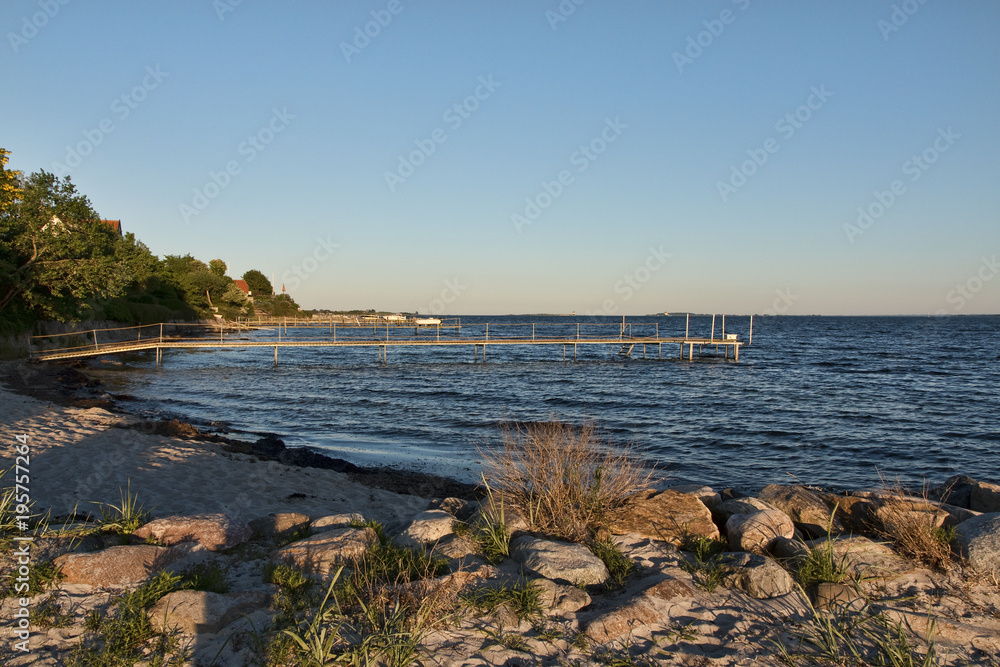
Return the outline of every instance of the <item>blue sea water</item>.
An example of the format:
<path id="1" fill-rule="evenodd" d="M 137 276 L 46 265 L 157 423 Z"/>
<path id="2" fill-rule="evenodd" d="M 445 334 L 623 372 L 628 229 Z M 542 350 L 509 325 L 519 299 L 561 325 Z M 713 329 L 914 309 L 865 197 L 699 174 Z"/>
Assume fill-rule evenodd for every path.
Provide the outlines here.
<path id="1" fill-rule="evenodd" d="M 474 481 L 478 478 L 477 447 L 496 442 L 503 422 L 593 422 L 609 443 L 629 443 L 663 475 L 681 481 L 748 489 L 793 481 L 839 488 L 877 486 L 881 475 L 915 485 L 961 473 L 1000 482 L 1000 316 L 963 317 L 755 317 L 752 346 L 742 348 L 739 363 L 713 356 L 707 346 L 693 363 L 677 361 L 678 346 L 664 346 L 662 361 L 655 346 L 633 349 L 632 359 L 620 359 L 614 346 L 579 346 L 577 362 L 563 361 L 561 346 L 517 347 L 489 346 L 486 363 L 474 363 L 472 348 L 389 348 L 387 363 L 378 363 L 376 348 L 283 348 L 276 368 L 271 347 L 215 351 L 165 351 L 163 368 L 155 368 L 152 355 L 130 359 L 124 367 L 96 361 L 93 366 L 117 371 L 105 374 L 112 390 L 137 396 L 137 411 L 240 431 L 277 433 L 289 446 L 310 446 L 361 464 L 397 465 Z M 502 325 L 536 322 L 562 323 L 571 334 L 577 321 L 607 325 L 617 335 L 620 318 L 462 317 L 463 325 L 491 323 L 493 336 L 503 335 Z M 685 317 L 628 317 L 637 334 L 683 335 Z M 725 330 L 747 340 L 749 317 L 728 317 Z M 330 337 L 326 330 L 289 329 L 283 338 Z M 710 317 L 691 317 L 691 335 L 708 335 Z M 273 340 L 275 330 L 242 334 L 248 340 Z M 468 326 L 441 336 L 483 335 Z M 371 329 L 352 334 L 372 338 Z"/>

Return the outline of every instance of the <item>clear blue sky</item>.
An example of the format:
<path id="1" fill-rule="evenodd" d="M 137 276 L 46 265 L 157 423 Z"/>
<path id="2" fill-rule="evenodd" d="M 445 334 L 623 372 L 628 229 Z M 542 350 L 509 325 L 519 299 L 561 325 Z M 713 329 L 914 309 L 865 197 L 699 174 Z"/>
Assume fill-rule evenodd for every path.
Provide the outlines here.
<path id="1" fill-rule="evenodd" d="M 11 150 L 13 169 L 66 169 L 103 217 L 119 219 L 156 253 L 225 259 L 234 278 L 255 267 L 283 282 L 302 306 L 432 311 L 460 314 L 531 312 L 637 314 L 665 311 L 856 314 L 1000 312 L 1000 186 L 1000 2 L 934 1 L 888 2 L 582 2 L 535 2 L 436 2 L 411 0 L 358 2 L 164 1 L 5 0 L 0 10 L 1 146 Z M 402 167 L 419 142 L 435 150 Z M 858 226 L 858 207 L 878 215 Z"/>

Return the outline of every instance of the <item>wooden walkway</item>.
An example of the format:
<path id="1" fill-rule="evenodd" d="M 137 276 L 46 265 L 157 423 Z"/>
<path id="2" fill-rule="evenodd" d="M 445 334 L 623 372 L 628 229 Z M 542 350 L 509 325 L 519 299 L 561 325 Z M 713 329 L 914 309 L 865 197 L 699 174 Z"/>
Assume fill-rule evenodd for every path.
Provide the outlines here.
<path id="1" fill-rule="evenodd" d="M 461 346 L 474 348 L 474 361 L 485 361 L 487 347 L 562 346 L 562 358 L 567 360 L 570 350 L 575 361 L 579 346 L 609 346 L 616 355 L 628 359 L 641 350 L 642 358 L 694 360 L 705 346 L 722 352 L 723 358 L 738 361 L 742 342 L 732 333 L 718 337 L 709 337 L 660 335 L 658 323 L 622 323 L 618 325 L 580 323 L 566 324 L 465 324 L 460 331 L 434 331 L 409 334 L 392 325 L 374 329 L 370 327 L 330 327 L 328 336 L 321 338 L 289 338 L 286 325 L 264 328 L 254 326 L 238 331 L 230 325 L 207 327 L 205 333 L 194 337 L 167 334 L 164 328 L 193 329 L 192 325 L 169 324 L 87 331 L 35 337 L 31 358 L 36 361 L 53 361 L 149 351 L 154 351 L 157 365 L 161 365 L 164 349 L 221 349 L 272 348 L 274 361 L 277 366 L 279 348 L 338 348 L 353 347 L 376 348 L 379 362 L 386 363 L 388 348 L 443 348 Z M 64 347 L 53 347 L 53 339 L 66 338 Z M 602 328 L 611 332 L 593 332 Z"/>

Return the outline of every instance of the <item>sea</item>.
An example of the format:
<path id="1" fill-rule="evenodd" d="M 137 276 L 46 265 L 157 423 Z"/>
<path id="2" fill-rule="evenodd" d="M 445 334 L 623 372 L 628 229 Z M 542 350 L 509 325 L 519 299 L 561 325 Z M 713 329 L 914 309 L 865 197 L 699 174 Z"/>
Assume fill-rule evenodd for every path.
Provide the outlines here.
<path id="1" fill-rule="evenodd" d="M 269 432 L 278 435 L 289 446 L 304 446 L 361 465 L 391 466 L 477 482 L 481 450 L 498 444 L 505 430 L 550 421 L 593 425 L 607 447 L 628 446 L 643 463 L 654 467 L 659 484 L 704 484 L 750 491 L 770 483 L 799 483 L 844 490 L 875 487 L 887 480 L 915 488 L 961 474 L 1000 483 L 1000 316 L 828 317 L 828 316 L 755 316 L 751 344 L 743 346 L 738 363 L 710 345 L 696 349 L 694 361 L 678 360 L 679 346 L 638 345 L 625 357 L 619 345 L 488 346 L 485 360 L 472 347 L 389 347 L 383 363 L 376 348 L 282 348 L 275 367 L 272 347 L 203 351 L 166 350 L 159 369 L 152 353 L 92 361 L 110 392 L 134 398 L 122 404 L 129 410 L 149 417 L 181 419 L 213 432 L 250 439 Z M 527 334 L 532 322 L 538 335 L 709 336 L 713 316 L 569 317 L 569 316 L 461 317 L 461 329 L 389 330 L 391 337 L 434 339 L 481 337 L 488 322 L 492 339 Z M 750 344 L 750 317 L 727 316 L 725 331 Z M 289 328 L 281 339 L 333 338 L 328 329 Z M 370 340 L 386 336 L 383 329 L 337 329 L 338 341 L 353 336 Z M 228 337 L 247 341 L 275 341 L 278 331 L 271 327 Z M 714 317 L 715 336 L 721 336 L 721 316 Z"/>

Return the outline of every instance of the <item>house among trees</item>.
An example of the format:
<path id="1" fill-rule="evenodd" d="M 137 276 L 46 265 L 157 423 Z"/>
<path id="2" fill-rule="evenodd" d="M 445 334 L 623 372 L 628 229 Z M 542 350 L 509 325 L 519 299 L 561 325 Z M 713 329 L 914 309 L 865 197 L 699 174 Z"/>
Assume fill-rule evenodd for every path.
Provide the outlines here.
<path id="1" fill-rule="evenodd" d="M 102 219 L 101 222 L 106 224 L 110 226 L 119 236 L 122 236 L 121 220 L 110 220 Z"/>
<path id="2" fill-rule="evenodd" d="M 240 279 L 235 279 L 233 282 L 247 297 L 252 303 L 253 300 L 253 296 L 249 287 L 246 280 Z"/>

